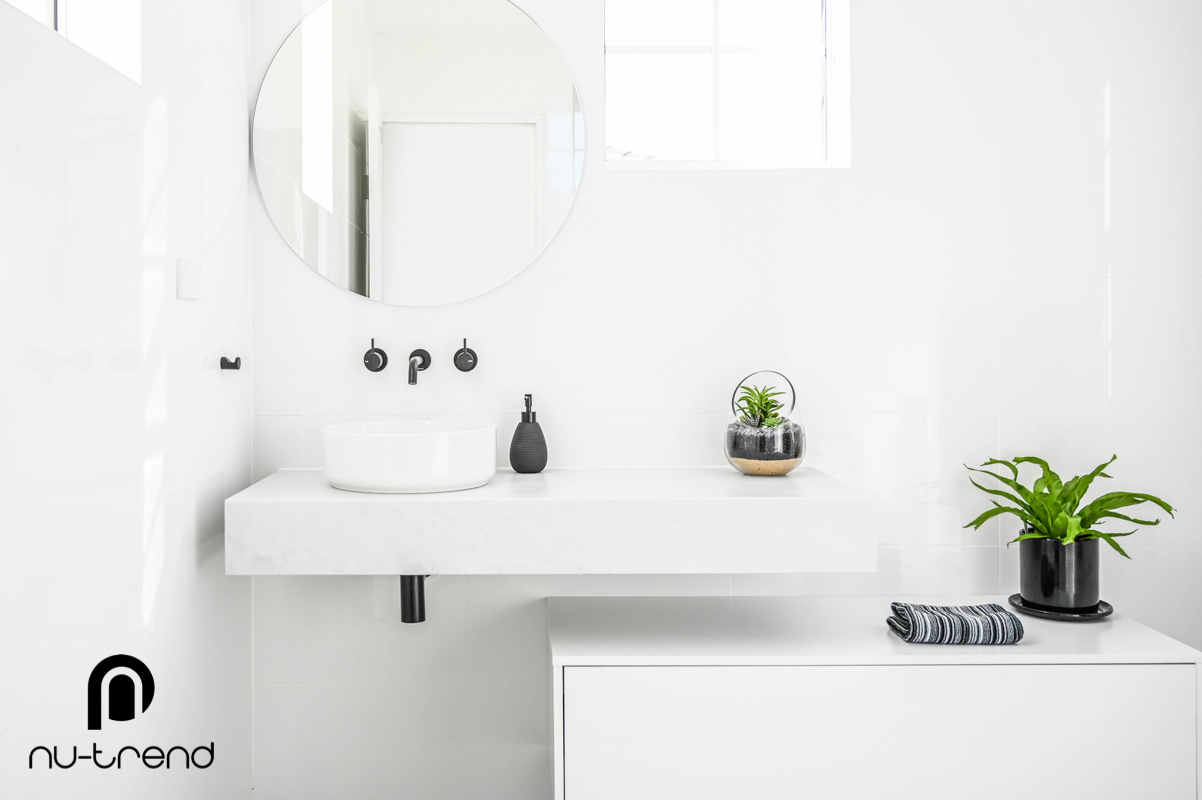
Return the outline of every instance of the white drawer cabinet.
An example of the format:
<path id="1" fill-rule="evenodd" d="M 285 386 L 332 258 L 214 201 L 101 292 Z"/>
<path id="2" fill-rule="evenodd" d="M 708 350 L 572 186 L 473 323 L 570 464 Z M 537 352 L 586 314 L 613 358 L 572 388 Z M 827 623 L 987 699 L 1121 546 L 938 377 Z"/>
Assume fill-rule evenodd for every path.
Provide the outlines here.
<path id="1" fill-rule="evenodd" d="M 548 601 L 553 665 L 557 796 L 569 800 L 696 800 L 740 798 L 1092 798 L 1195 798 L 1197 794 L 1197 652 L 1128 619 L 1081 625 L 1024 619 L 1025 641 L 1010 647 L 909 646 L 885 631 L 888 602 L 876 598 L 734 599 L 553 598 Z"/>

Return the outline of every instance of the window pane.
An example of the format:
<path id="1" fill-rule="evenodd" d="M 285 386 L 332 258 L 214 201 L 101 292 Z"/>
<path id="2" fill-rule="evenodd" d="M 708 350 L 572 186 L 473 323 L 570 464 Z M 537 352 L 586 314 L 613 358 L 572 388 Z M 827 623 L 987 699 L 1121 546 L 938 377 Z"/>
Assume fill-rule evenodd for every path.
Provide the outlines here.
<path id="1" fill-rule="evenodd" d="M 823 143 L 821 63 L 815 64 L 813 55 L 799 53 L 787 54 L 775 53 L 722 54 L 719 63 L 719 159 L 729 161 L 773 162 L 783 165 L 813 163 L 822 159 Z"/>
<path id="2" fill-rule="evenodd" d="M 822 7 L 821 0 L 719 0 L 718 29 L 720 46 L 809 48 L 822 45 L 821 19 Z"/>
<path id="3" fill-rule="evenodd" d="M 648 55 L 612 55 L 606 57 L 606 127 L 607 160 L 622 160 L 624 152 L 633 151 L 632 160 L 704 160 L 713 158 L 712 127 L 712 73 L 710 56 L 705 54 Z"/>
<path id="4" fill-rule="evenodd" d="M 54 28 L 54 0 L 7 0 L 12 5 L 24 12 L 48 27 Z"/>
<path id="5" fill-rule="evenodd" d="M 821 162 L 823 155 L 823 41 L 821 0 L 719 0 L 719 159 L 730 161 L 772 162 L 785 165 Z M 755 48 L 754 52 L 729 53 L 728 47 Z"/>
<path id="6" fill-rule="evenodd" d="M 712 37 L 710 0 L 608 0 L 605 5 L 605 46 L 693 45 L 709 46 Z"/>
<path id="7" fill-rule="evenodd" d="M 717 161 L 728 167 L 848 167 L 848 89 L 847 0 L 606 0 L 606 160 L 617 169 L 637 168 L 637 162 L 680 162 Z M 673 165 L 650 164 L 656 170 Z"/>
<path id="8" fill-rule="evenodd" d="M 105 0 L 101 2 L 72 2 L 66 5 L 65 33 L 69 40 L 136 82 L 141 83 L 142 58 L 141 43 L 141 16 L 142 6 L 140 0 Z"/>

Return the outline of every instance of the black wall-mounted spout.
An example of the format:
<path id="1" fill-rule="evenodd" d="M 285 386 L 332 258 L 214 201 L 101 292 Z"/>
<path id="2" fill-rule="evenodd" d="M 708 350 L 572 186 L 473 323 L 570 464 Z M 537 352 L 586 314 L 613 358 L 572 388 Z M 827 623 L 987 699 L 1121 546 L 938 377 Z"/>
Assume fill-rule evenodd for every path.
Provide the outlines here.
<path id="1" fill-rule="evenodd" d="M 431 358 L 428 352 L 423 349 L 417 349 L 410 353 L 409 359 L 408 382 L 409 385 L 416 385 L 417 381 L 417 372 L 426 370 L 430 366 Z"/>

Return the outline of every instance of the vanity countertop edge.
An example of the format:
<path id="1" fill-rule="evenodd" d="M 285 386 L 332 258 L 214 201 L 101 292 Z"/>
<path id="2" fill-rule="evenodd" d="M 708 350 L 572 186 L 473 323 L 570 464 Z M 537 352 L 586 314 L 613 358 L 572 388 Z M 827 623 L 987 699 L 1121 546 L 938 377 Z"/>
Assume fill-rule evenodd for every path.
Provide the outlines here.
<path id="1" fill-rule="evenodd" d="M 550 653 L 553 666 L 667 666 L 671 665 L 758 666 L 1006 664 L 1202 663 L 1202 652 L 1142 624 L 1120 612 L 1105 620 L 1083 623 L 1051 621 L 1018 614 L 1025 635 L 1016 645 L 938 645 L 906 643 L 887 629 L 891 600 L 940 605 L 979 605 L 993 602 L 1009 610 L 1005 596 L 824 596 L 802 597 L 762 596 L 659 597 L 550 597 L 546 599 Z"/>
<path id="2" fill-rule="evenodd" d="M 665 574 L 875 572 L 877 529 L 896 518 L 903 502 L 879 497 L 806 466 L 782 478 L 747 477 L 727 467 L 554 469 L 530 476 L 500 469 L 488 485 L 467 491 L 417 494 L 367 494 L 331 488 L 320 469 L 281 469 L 226 500 L 226 573 L 236 575 L 541 574 Z"/>

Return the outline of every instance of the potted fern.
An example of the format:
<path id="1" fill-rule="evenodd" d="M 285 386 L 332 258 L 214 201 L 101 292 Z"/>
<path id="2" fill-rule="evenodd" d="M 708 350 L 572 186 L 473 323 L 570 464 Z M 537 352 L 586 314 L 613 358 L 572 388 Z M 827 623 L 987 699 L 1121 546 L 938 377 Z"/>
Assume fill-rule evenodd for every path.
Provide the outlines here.
<path id="1" fill-rule="evenodd" d="M 790 418 L 794 405 L 792 384 L 778 372 L 752 374 L 740 384 L 732 397 L 733 422 L 728 423 L 725 442 L 725 452 L 729 463 L 744 474 L 757 475 L 785 475 L 800 464 L 805 455 L 805 432 L 800 422 Z M 788 393 L 772 385 L 757 385 L 749 381 L 761 375 L 774 375 L 788 385 Z M 779 398 L 789 399 L 788 410 Z"/>
<path id="2" fill-rule="evenodd" d="M 969 476 L 974 486 L 1006 502 L 990 501 L 995 506 L 964 526 L 978 529 L 991 518 L 1012 514 L 1024 524 L 1015 540 L 1020 546 L 1020 593 L 1010 598 L 1011 605 L 1028 613 L 1065 619 L 1086 619 L 1106 616 L 1112 609 L 1099 597 L 1099 541 L 1103 541 L 1118 553 L 1129 559 L 1118 540 L 1135 532 L 1102 530 L 1099 526 L 1115 520 L 1134 525 L 1158 526 L 1160 520 L 1138 519 L 1119 510 L 1151 502 L 1173 517 L 1174 508 L 1156 496 L 1135 492 L 1112 492 L 1100 495 L 1087 504 L 1081 504 L 1095 478 L 1111 478 L 1104 470 L 1117 459 L 1116 455 L 1086 475 L 1063 481 L 1044 459 L 1023 456 L 1012 460 L 989 459 L 980 469 L 965 467 L 971 471 L 989 476 L 1006 488 L 988 488 Z M 1023 463 L 1038 467 L 1042 474 L 1028 487 L 1019 480 L 1019 468 Z M 1008 475 L 983 469 L 992 466 L 1003 467 Z"/>

